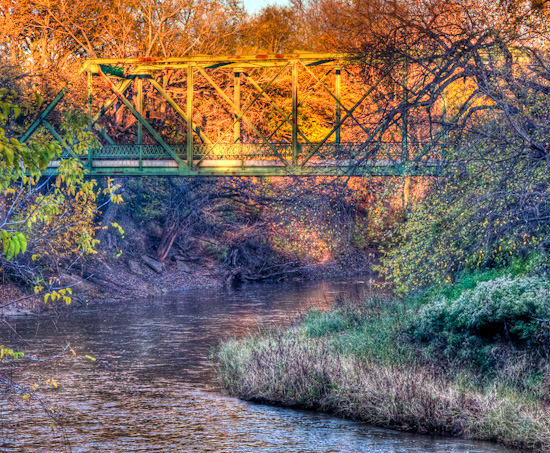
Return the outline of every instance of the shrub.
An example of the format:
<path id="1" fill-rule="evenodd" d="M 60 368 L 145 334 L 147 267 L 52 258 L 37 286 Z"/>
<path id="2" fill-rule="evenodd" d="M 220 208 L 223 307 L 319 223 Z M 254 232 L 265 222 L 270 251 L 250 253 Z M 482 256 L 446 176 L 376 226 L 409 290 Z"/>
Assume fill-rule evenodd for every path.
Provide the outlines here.
<path id="1" fill-rule="evenodd" d="M 514 277 L 504 276 L 488 281 L 478 282 L 473 289 L 464 291 L 460 296 L 454 299 L 443 297 L 435 298 L 422 307 L 416 320 L 412 322 L 411 332 L 414 339 L 432 345 L 434 350 L 439 350 L 446 356 L 461 360 L 476 360 L 480 365 L 489 366 L 488 359 L 495 355 L 495 347 L 506 345 L 534 354 L 547 355 L 547 343 L 550 339 L 550 282 L 539 277 Z"/>

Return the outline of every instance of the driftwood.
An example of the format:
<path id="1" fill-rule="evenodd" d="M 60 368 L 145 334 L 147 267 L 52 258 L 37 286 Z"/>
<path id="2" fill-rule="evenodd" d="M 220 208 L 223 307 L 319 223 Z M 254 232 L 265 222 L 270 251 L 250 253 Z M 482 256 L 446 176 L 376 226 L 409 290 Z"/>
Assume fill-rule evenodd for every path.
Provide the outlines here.
<path id="1" fill-rule="evenodd" d="M 293 267 L 282 265 L 274 268 L 272 272 L 263 273 L 261 272 L 254 272 L 241 268 L 234 268 L 227 272 L 224 281 L 227 286 L 234 286 L 243 283 L 261 282 L 262 281 L 271 280 L 280 281 L 285 279 L 292 275 L 296 275 L 302 273 L 306 267 Z"/>
<path id="2" fill-rule="evenodd" d="M 296 262 L 289 262 L 284 257 L 280 257 L 272 248 L 261 233 L 262 229 L 252 226 L 239 231 L 237 237 L 232 238 L 235 242 L 224 263 L 229 267 L 224 280 L 226 285 L 232 286 L 237 284 L 249 282 L 257 282 L 269 280 L 273 280 L 280 281 L 292 275 L 300 274 L 305 269 Z"/>
<path id="3" fill-rule="evenodd" d="M 153 270 L 158 273 L 162 273 L 164 269 L 164 264 L 146 255 L 143 255 L 141 258 L 145 264 Z"/>
<path id="4" fill-rule="evenodd" d="M 177 237 L 180 232 L 180 223 L 173 221 L 164 227 L 159 245 L 156 252 L 157 260 L 162 263 L 165 261 L 168 256 Z"/>

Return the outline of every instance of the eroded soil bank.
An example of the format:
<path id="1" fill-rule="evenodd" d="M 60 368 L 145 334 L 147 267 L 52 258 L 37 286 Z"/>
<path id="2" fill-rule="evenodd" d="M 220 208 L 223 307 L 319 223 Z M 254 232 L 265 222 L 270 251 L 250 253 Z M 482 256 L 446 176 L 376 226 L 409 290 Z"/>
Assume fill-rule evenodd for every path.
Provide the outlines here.
<path id="1" fill-rule="evenodd" d="M 240 281 L 228 266 L 218 263 L 209 256 L 179 257 L 161 263 L 152 257 L 153 253 L 141 250 L 141 254 L 134 254 L 129 257 L 122 256 L 117 258 L 102 257 L 89 261 L 77 271 L 60 275 L 60 285 L 71 287 L 73 294 L 70 307 L 63 303 L 45 303 L 42 297 L 34 295 L 30 289 L 21 287 L 12 282 L 6 282 L 0 285 L 0 299 L 4 305 L 0 310 L 0 316 L 33 315 L 46 312 L 73 309 L 91 303 L 99 303 L 106 300 L 117 300 L 122 301 L 137 297 L 160 296 L 191 289 L 206 288 L 232 288 L 257 282 Z M 367 262 L 363 261 L 355 266 L 348 266 L 344 263 L 332 262 L 293 267 L 293 271 L 259 281 L 269 283 L 288 281 L 313 281 L 326 278 L 344 278 L 360 275 L 375 279 L 375 275 Z"/>

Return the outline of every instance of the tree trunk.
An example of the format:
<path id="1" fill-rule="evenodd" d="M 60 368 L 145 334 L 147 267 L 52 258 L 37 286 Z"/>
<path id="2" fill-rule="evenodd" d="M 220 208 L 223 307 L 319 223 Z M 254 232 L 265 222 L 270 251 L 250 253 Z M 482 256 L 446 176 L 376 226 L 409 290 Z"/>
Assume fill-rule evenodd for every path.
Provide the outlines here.
<path id="1" fill-rule="evenodd" d="M 107 226 L 113 222 L 117 214 L 119 205 L 115 203 L 110 203 L 104 213 L 101 220 L 102 225 Z M 108 232 L 108 229 L 100 229 L 96 237 L 100 242 L 104 242 Z"/>
<path id="2" fill-rule="evenodd" d="M 157 252 L 157 257 L 158 261 L 164 263 L 170 252 L 173 244 L 178 235 L 179 231 L 179 226 L 177 222 L 172 222 L 164 227 L 159 246 L 158 245 Z"/>

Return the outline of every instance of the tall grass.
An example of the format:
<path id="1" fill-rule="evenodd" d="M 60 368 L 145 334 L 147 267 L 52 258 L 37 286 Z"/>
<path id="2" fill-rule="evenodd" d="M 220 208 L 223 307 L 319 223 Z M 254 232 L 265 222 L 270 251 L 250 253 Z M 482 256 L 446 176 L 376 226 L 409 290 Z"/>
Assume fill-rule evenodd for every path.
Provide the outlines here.
<path id="1" fill-rule="evenodd" d="M 419 433 L 438 434 L 496 441 L 506 445 L 543 451 L 550 450 L 550 411 L 535 403 L 523 400 L 516 395 L 502 396 L 495 389 L 483 392 L 465 388 L 444 378 L 433 368 L 415 365 L 397 365 L 382 364 L 376 361 L 336 352 L 326 339 L 305 337 L 298 329 L 259 338 L 251 337 L 242 341 L 228 341 L 216 353 L 221 383 L 232 394 L 244 399 L 329 412 L 378 426 Z"/>
<path id="2" fill-rule="evenodd" d="M 220 346 L 215 355 L 221 384 L 232 394 L 245 399 L 330 412 L 379 426 L 420 433 L 439 434 L 494 441 L 508 446 L 550 452 L 550 378 L 548 356 L 541 354 L 541 340 L 546 341 L 547 324 L 544 318 L 550 311 L 550 297 L 546 297 L 547 282 L 531 278 L 492 276 L 492 280 L 479 275 L 463 283 L 462 294 L 440 294 L 421 304 L 412 299 L 402 301 L 375 299 L 356 306 L 344 304 L 327 312 L 313 311 L 306 314 L 294 325 L 284 331 L 258 334 L 239 341 L 231 340 Z M 500 335 L 486 335 L 488 331 L 484 322 Z M 464 328 L 463 321 L 468 323 L 470 330 Z"/>

